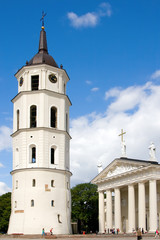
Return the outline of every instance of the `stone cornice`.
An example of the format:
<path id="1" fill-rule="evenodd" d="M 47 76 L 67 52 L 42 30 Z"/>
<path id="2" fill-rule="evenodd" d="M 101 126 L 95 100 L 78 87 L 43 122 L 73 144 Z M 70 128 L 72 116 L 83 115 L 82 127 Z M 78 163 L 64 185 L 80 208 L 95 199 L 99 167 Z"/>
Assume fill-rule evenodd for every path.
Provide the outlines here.
<path id="1" fill-rule="evenodd" d="M 66 98 L 70 106 L 72 105 L 72 104 L 68 96 L 67 95 L 56 92 L 50 90 L 44 89 L 39 89 L 41 90 L 33 91 L 22 91 L 17 94 L 11 101 L 14 103 L 18 98 L 24 95 L 33 95 L 39 93 L 37 94 L 42 93 L 43 93 L 53 96 L 60 98 L 64 98 L 64 99 Z"/>
<path id="2" fill-rule="evenodd" d="M 68 175 L 72 176 L 72 173 L 70 171 L 61 169 L 53 168 L 47 168 L 39 167 L 33 168 L 34 167 L 30 168 L 26 168 L 16 169 L 10 172 L 11 174 L 12 175 L 18 172 L 31 171 L 39 171 L 37 172 L 44 171 L 42 172 L 46 171 L 60 173 L 68 174 Z"/>
<path id="3" fill-rule="evenodd" d="M 28 71 L 32 69 L 37 69 L 35 68 L 40 69 L 46 69 L 50 71 L 54 71 L 53 72 L 55 71 L 59 73 L 61 73 L 67 76 L 69 82 L 70 79 L 68 75 L 66 70 L 64 69 L 59 68 L 55 67 L 45 64 L 36 64 L 38 65 L 33 65 L 29 66 L 25 65 L 27 66 L 23 66 L 15 73 L 15 77 L 17 78 L 22 75 L 25 71 Z"/>
<path id="4" fill-rule="evenodd" d="M 19 133 L 24 132 L 30 132 L 35 131 L 37 132 L 39 130 L 44 130 L 50 132 L 61 134 L 62 133 L 66 135 L 71 139 L 72 139 L 69 133 L 63 130 L 55 129 L 57 128 L 53 129 L 55 128 L 41 127 L 37 127 L 33 128 L 22 128 L 11 134 L 11 137 L 14 137 L 18 135 Z"/>

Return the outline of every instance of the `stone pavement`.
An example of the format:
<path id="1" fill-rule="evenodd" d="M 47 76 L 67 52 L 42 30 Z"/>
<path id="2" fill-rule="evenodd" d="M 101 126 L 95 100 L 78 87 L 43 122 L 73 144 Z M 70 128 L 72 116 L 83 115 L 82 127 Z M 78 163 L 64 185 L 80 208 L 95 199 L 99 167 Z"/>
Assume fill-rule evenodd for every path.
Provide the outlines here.
<path id="1" fill-rule="evenodd" d="M 128 234 L 122 235 L 123 234 L 115 235 L 96 235 L 92 234 L 93 235 L 60 235 L 54 236 L 56 235 L 43 237 L 40 235 L 32 235 L 28 236 L 24 235 L 18 235 L 12 236 L 4 235 L 0 235 L 0 240 L 16 240 L 14 239 L 23 240 L 28 240 L 32 239 L 37 240 L 54 239 L 61 240 L 97 240 L 137 240 L 137 239 L 136 235 L 126 235 Z M 154 236 L 154 234 L 149 235 L 147 234 L 148 235 L 143 235 L 143 239 L 141 240 L 148 240 L 155 239 Z M 160 239 L 160 236 L 159 238 L 156 239 Z"/>

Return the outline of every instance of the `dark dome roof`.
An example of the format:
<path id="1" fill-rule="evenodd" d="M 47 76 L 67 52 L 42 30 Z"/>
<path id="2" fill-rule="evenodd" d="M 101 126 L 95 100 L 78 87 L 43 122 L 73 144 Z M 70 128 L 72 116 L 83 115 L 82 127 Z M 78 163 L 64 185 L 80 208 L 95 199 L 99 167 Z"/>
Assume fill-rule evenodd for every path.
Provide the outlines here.
<path id="1" fill-rule="evenodd" d="M 43 64 L 47 64 L 55 67 L 59 67 L 58 66 L 54 59 L 53 58 L 53 57 L 46 53 L 42 52 L 43 53 L 37 53 L 28 63 L 28 65 Z"/>
<path id="2" fill-rule="evenodd" d="M 58 66 L 54 59 L 53 58 L 53 57 L 48 54 L 47 42 L 46 37 L 46 33 L 44 29 L 44 27 L 42 27 L 42 29 L 40 33 L 39 47 L 39 51 L 38 52 L 27 64 L 28 65 L 47 64 L 58 68 Z"/>

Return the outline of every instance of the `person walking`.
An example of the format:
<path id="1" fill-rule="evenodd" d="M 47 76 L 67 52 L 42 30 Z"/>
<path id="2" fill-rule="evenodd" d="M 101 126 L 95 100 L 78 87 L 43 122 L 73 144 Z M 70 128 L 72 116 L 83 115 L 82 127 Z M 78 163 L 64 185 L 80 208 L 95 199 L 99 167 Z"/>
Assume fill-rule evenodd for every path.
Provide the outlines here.
<path id="1" fill-rule="evenodd" d="M 142 238 L 142 233 L 140 227 L 137 231 L 136 236 L 137 236 L 137 240 L 143 239 Z"/>
<path id="2" fill-rule="evenodd" d="M 42 237 L 45 236 L 45 231 L 43 227 L 42 232 Z"/>
<path id="3" fill-rule="evenodd" d="M 50 229 L 50 234 L 53 235 L 53 228 Z"/>
<path id="4" fill-rule="evenodd" d="M 155 238 L 159 237 L 159 234 L 158 229 L 156 229 L 155 234 Z"/>

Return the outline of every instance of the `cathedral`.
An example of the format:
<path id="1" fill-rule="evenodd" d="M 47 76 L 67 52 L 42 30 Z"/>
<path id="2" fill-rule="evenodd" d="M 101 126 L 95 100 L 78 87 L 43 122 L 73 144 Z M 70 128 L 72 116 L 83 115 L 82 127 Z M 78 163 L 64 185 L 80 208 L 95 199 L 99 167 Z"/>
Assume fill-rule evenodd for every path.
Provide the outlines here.
<path id="1" fill-rule="evenodd" d="M 40 35 L 38 53 L 29 61 L 15 74 L 18 82 L 18 94 L 12 99 L 13 105 L 13 132 L 12 136 L 13 142 L 13 169 L 11 173 L 12 177 L 12 189 L 11 214 L 9 223 L 8 234 L 41 234 L 43 227 L 46 233 L 53 227 L 53 234 L 71 234 L 71 210 L 70 179 L 71 175 L 70 168 L 70 147 L 69 120 L 69 108 L 71 104 L 70 100 L 66 94 L 66 88 L 69 78 L 62 65 L 59 68 L 53 57 L 48 54 L 46 34 L 43 23 Z"/>
<path id="2" fill-rule="evenodd" d="M 121 157 L 113 160 L 105 169 L 101 170 L 97 176 L 91 181 L 98 186 L 99 200 L 99 233 L 110 233 L 113 229 L 117 230 L 122 233 L 133 233 L 137 228 L 141 228 L 145 232 L 154 233 L 156 229 L 160 229 L 160 165 L 157 160 L 155 154 L 155 147 L 153 143 L 149 146 L 150 156 L 149 160 L 145 160 L 137 159 L 127 158 L 126 153 L 126 145 L 123 139 L 123 130 L 122 133 L 118 136 L 122 135 L 121 148 Z"/>

